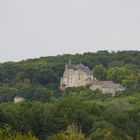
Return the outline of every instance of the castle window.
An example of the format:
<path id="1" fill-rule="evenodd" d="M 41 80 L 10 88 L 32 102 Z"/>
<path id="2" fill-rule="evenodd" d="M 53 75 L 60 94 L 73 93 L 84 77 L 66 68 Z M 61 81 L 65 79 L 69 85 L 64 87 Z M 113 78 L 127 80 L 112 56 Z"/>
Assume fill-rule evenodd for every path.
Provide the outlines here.
<path id="1" fill-rule="evenodd" d="M 79 75 L 79 80 L 81 80 L 81 75 Z"/>

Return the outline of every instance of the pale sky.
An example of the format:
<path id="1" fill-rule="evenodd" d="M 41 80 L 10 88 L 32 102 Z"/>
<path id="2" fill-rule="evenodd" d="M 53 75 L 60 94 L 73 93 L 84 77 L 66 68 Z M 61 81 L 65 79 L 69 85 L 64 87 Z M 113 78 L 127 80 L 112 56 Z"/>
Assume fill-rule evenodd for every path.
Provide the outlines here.
<path id="1" fill-rule="evenodd" d="M 23 59 L 68 53 L 81 53 L 85 52 L 101 50 L 140 50 L 140 0 L 0 0 L 0 62 L 11 61 L 18 61 Z"/>

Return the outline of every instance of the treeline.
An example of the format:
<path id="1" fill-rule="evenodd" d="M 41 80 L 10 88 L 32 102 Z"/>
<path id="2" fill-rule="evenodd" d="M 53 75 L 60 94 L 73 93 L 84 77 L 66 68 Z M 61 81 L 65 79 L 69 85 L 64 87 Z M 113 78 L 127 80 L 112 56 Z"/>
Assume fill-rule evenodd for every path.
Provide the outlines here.
<path id="1" fill-rule="evenodd" d="M 96 53 L 88 53 L 72 55 L 62 55 L 64 56 L 59 55 L 54 57 L 44 57 L 37 59 L 32 59 L 15 63 L 16 62 L 8 62 L 0 64 L 0 83 L 8 83 L 13 84 L 19 82 L 23 82 L 24 80 L 28 80 L 32 83 L 35 83 L 43 85 L 47 85 L 52 84 L 56 86 L 60 85 L 59 84 L 60 78 L 62 76 L 66 62 L 67 64 L 70 58 L 71 59 L 73 64 L 77 64 L 81 62 L 82 63 L 87 66 L 91 69 L 94 69 L 95 66 L 100 64 L 107 69 L 114 67 L 126 67 L 131 70 L 135 72 L 138 72 L 140 68 L 140 52 L 138 51 L 125 51 L 111 52 L 111 53 L 107 51 L 99 51 Z M 103 77 L 104 80 L 107 77 Z"/>

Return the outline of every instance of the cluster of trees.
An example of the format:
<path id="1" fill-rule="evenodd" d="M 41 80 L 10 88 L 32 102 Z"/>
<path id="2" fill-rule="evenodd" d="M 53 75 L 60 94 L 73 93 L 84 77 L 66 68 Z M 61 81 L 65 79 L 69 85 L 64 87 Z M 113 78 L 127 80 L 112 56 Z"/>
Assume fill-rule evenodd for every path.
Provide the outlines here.
<path id="1" fill-rule="evenodd" d="M 72 126 L 69 126 L 67 130 L 64 132 L 63 131 L 58 133 L 53 136 L 51 136 L 47 139 L 50 140 L 85 140 L 85 136 L 84 135 L 78 127 L 74 125 L 70 125 Z"/>
<path id="2" fill-rule="evenodd" d="M 120 83 L 128 88 L 133 87 L 133 88 L 137 88 L 140 87 L 140 79 L 139 74 L 140 76 L 140 71 L 136 69 L 131 68 L 131 67 L 126 65 L 126 66 L 115 67 L 107 68 L 109 69 L 105 68 L 102 64 L 99 64 L 94 67 L 93 73 L 95 77 L 99 80 L 111 80 L 117 83 Z"/>
<path id="3" fill-rule="evenodd" d="M 25 98 L 25 100 L 29 101 L 33 101 L 52 102 L 57 98 L 60 97 L 61 93 L 58 89 L 53 89 L 49 87 L 41 85 L 37 85 L 36 83 L 36 85 L 24 82 L 23 83 L 19 83 L 13 86 L 7 85 L 1 85 L 0 88 L 0 103 L 7 102 L 13 102 L 15 97 L 17 97 L 17 96 Z"/>
<path id="4" fill-rule="evenodd" d="M 33 137 L 30 133 L 26 134 L 23 134 L 18 132 L 14 132 L 11 128 L 10 126 L 6 125 L 1 128 L 0 129 L 0 140 L 38 140 L 34 135 Z"/>
<path id="5" fill-rule="evenodd" d="M 94 140 L 100 140 L 98 139 L 104 140 L 108 139 L 109 140 L 115 139 L 126 140 L 138 140 L 137 138 L 140 134 L 140 116 L 139 114 L 140 110 L 140 106 L 139 102 L 140 98 L 140 93 L 130 93 L 127 95 L 121 95 L 121 94 L 114 98 L 114 97 L 104 95 L 100 95 L 99 97 L 93 96 L 91 99 L 87 96 L 79 94 L 79 89 L 72 89 L 72 91 L 66 91 L 72 93 L 74 92 L 80 95 L 73 94 L 73 96 L 65 95 L 58 100 L 52 103 L 44 102 L 23 102 L 18 104 L 10 103 L 4 104 L 6 103 L 0 105 L 0 123 L 1 127 L 6 124 L 10 124 L 15 132 L 20 132 L 23 134 L 28 134 L 29 131 L 34 135 L 41 140 L 45 140 L 49 139 L 50 140 L 57 139 L 56 137 L 64 137 L 69 134 L 69 137 L 71 137 L 71 133 L 67 133 L 67 129 L 72 124 L 76 124 L 77 128 L 72 129 L 71 132 L 79 131 L 75 137 L 81 136 L 84 138 Z M 88 89 L 81 88 L 81 92 L 85 92 L 88 96 Z"/>

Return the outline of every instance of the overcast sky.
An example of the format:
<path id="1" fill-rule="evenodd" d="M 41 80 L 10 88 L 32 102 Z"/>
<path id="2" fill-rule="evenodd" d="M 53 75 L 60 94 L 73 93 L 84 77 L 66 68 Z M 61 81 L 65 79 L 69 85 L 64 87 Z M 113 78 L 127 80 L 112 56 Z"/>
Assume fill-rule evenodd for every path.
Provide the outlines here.
<path id="1" fill-rule="evenodd" d="M 68 53 L 81 53 L 90 51 L 105 50 L 140 50 L 140 0 L 0 0 L 0 62 L 9 61 L 18 61 L 23 59 L 32 58 L 43 56 L 55 55 L 59 54 Z"/>

